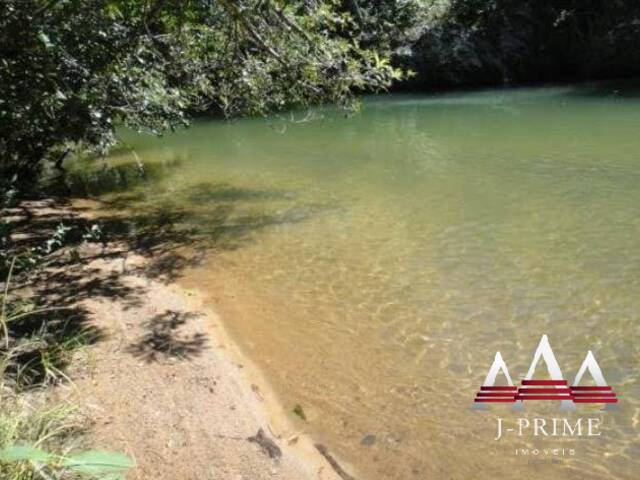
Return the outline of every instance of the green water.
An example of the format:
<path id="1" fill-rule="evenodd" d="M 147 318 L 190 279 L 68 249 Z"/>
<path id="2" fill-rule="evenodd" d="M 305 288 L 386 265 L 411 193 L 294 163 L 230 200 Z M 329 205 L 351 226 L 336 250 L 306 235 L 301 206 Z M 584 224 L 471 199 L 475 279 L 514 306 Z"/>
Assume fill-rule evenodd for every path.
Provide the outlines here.
<path id="1" fill-rule="evenodd" d="M 186 131 L 160 138 L 124 135 L 150 173 L 141 185 L 104 197 L 140 212 L 153 211 L 147 222 L 161 219 L 186 230 L 180 255 L 163 273 L 202 291 L 248 354 L 264 371 L 289 409 L 300 403 L 309 419 L 299 427 L 311 432 L 354 469 L 361 479 L 569 478 L 638 478 L 640 399 L 638 364 L 640 357 L 640 98 L 626 87 L 577 86 L 421 96 L 390 95 L 366 99 L 362 113 L 349 117 L 331 111 L 233 122 L 201 121 Z M 496 417 L 517 418 L 505 405 L 481 413 L 470 408 L 497 349 L 505 357 L 515 382 L 523 378 L 540 336 L 547 333 L 566 378 L 572 380 L 587 350 L 592 349 L 621 403 L 618 412 L 599 413 L 599 407 L 580 410 L 602 419 L 602 437 L 585 439 L 518 438 L 495 441 Z M 515 447 L 575 447 L 576 454 L 558 464 L 533 464 L 514 454 Z M 555 404 L 531 403 L 527 415 L 560 416 Z M 110 161 L 129 163 L 133 154 L 121 152 Z M 364 435 L 376 435 L 373 445 L 362 445 Z M 199 263 L 183 261 L 197 250 Z"/>

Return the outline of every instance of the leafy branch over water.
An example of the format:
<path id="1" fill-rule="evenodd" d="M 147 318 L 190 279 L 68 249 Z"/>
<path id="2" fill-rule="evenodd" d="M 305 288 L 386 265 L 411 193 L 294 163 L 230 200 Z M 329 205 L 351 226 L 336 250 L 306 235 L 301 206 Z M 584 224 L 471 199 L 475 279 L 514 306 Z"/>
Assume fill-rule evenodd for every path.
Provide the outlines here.
<path id="1" fill-rule="evenodd" d="M 6 180 L 17 174 L 20 189 L 30 183 L 44 158 L 60 169 L 72 146 L 79 143 L 103 153 L 116 143 L 115 127 L 120 124 L 155 134 L 187 124 L 189 117 L 198 112 L 227 115 L 260 114 L 294 105 L 310 105 L 327 101 L 353 107 L 354 89 L 385 89 L 401 73 L 388 63 L 389 48 L 377 41 L 374 49 L 370 39 L 366 46 L 350 12 L 335 0 L 319 1 L 205 0 L 197 1 L 167 0 L 83 0 L 79 1 L 5 0 L 0 6 L 0 172 Z"/>

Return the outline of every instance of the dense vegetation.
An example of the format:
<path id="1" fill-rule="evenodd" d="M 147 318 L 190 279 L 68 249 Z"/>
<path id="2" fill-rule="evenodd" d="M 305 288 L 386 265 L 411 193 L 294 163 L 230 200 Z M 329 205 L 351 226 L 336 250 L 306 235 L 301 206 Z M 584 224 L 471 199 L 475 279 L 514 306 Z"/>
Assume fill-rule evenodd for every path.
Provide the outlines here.
<path id="1" fill-rule="evenodd" d="M 184 124 L 189 115 L 201 111 L 230 115 L 262 113 L 292 105 L 305 105 L 327 101 L 348 104 L 355 89 L 381 89 L 400 75 L 388 62 L 388 42 L 367 37 L 350 12 L 338 1 L 184 0 L 4 0 L 0 5 L 0 160 L 5 180 L 17 172 L 23 184 L 45 157 L 60 165 L 69 145 L 79 143 L 104 151 L 115 143 L 115 125 L 122 124 L 155 133 Z"/>
<path id="2" fill-rule="evenodd" d="M 411 48 L 400 59 L 419 73 L 412 83 L 413 87 L 444 87 L 472 85 L 496 85 L 636 76 L 640 74 L 640 2 L 627 0 L 447 0 L 443 2 L 431 2 L 424 19 L 420 20 L 422 28 Z"/>
<path id="3" fill-rule="evenodd" d="M 350 104 L 355 91 L 384 89 L 404 76 L 388 62 L 391 57 L 402 70 L 414 70 L 419 74 L 405 84 L 413 88 L 508 84 L 538 81 L 638 75 L 640 68 L 640 3 L 620 0 L 373 0 L 5 0 L 0 3 L 0 174 L 5 192 L 11 179 L 21 187 L 35 175 L 44 158 L 59 166 L 71 146 L 81 144 L 104 152 L 116 142 L 115 125 L 122 124 L 157 134 L 185 123 L 190 115 L 200 112 L 229 115 L 258 114 L 291 106 L 326 102 Z"/>

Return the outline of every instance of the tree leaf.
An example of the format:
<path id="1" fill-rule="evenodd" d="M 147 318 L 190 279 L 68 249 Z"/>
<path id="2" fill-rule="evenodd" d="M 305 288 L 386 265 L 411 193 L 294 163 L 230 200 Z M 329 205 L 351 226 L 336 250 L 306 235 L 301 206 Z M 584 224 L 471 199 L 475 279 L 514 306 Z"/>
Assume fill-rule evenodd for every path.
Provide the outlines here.
<path id="1" fill-rule="evenodd" d="M 48 35 L 41 31 L 38 34 L 38 39 L 44 44 L 46 48 L 51 48 L 53 45 Z"/>
<path id="2" fill-rule="evenodd" d="M 124 473 L 114 473 L 110 474 L 107 474 L 107 475 L 100 478 L 100 480 L 125 480 L 125 478 Z"/>
<path id="3" fill-rule="evenodd" d="M 30 445 L 13 445 L 0 450 L 0 461 L 6 462 L 21 461 L 32 461 L 42 463 L 46 463 L 50 461 L 51 457 L 48 453 L 40 449 Z"/>
<path id="4" fill-rule="evenodd" d="M 62 465 L 77 472 L 92 475 L 96 475 L 106 473 L 122 473 L 135 466 L 135 462 L 124 454 L 115 452 L 99 451 L 85 451 L 67 457 L 63 460 Z"/>

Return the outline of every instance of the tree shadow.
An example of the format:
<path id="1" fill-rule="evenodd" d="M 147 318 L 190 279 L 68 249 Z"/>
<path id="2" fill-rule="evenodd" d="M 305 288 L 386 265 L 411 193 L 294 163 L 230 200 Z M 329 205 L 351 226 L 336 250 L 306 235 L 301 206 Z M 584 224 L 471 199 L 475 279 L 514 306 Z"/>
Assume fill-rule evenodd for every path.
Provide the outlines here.
<path id="1" fill-rule="evenodd" d="M 80 177 L 74 177 L 74 190 L 86 193 L 97 184 L 99 193 L 108 195 L 85 206 L 70 203 L 66 197 L 37 197 L 0 212 L 0 218 L 8 218 L 11 231 L 9 244 L 0 246 L 6 258 L 18 257 L 11 295 L 13 299 L 25 296 L 27 290 L 36 308 L 63 309 L 35 315 L 12 326 L 10 333 L 11 347 L 19 351 L 12 368 L 16 373 L 29 371 L 29 384 L 46 379 L 53 369 L 63 373 L 75 346 L 99 341 L 104 334 L 93 326 L 82 302 L 99 299 L 116 300 L 126 308 L 140 307 L 145 297 L 145 288 L 124 281 L 124 275 L 137 275 L 167 283 L 177 281 L 187 269 L 200 265 L 204 259 L 225 251 L 235 250 L 258 238 L 259 234 L 267 229 L 293 226 L 335 207 L 331 205 L 302 204 L 291 194 L 277 190 L 252 190 L 219 183 L 202 183 L 177 191 L 169 198 L 147 194 L 148 182 L 159 179 L 166 171 L 151 168 L 142 174 L 136 165 L 120 166 L 117 174 L 105 173 L 92 177 L 93 186 L 82 185 Z M 193 314 L 168 311 L 145 322 L 144 327 L 148 332 L 128 350 L 147 362 L 169 357 L 192 358 L 206 347 L 206 336 L 201 333 L 190 335 L 184 333 Z M 50 242 L 60 231 L 62 224 L 66 233 L 50 248 Z M 40 335 L 45 341 L 27 346 L 27 341 Z M 142 257 L 143 262 L 128 262 L 129 257 Z M 51 360 L 54 351 L 61 353 L 55 360 Z"/>
<path id="2" fill-rule="evenodd" d="M 334 207 L 330 205 L 310 204 L 297 204 L 293 195 L 277 190 L 255 190 L 232 187 L 227 184 L 200 183 L 176 192 L 170 199 L 153 196 L 142 201 L 140 193 L 130 192 L 114 195 L 100 203 L 93 211 L 96 215 L 95 222 L 108 241 L 122 243 L 128 251 L 145 257 L 147 261 L 141 274 L 168 283 L 178 280 L 185 269 L 200 265 L 205 257 L 219 252 L 235 250 L 256 238 L 259 233 L 269 228 L 295 225 Z"/>
<path id="3" fill-rule="evenodd" d="M 57 383 L 65 378 L 64 372 L 70 363 L 76 349 L 97 342 L 104 337 L 103 332 L 87 322 L 88 312 L 80 306 L 73 306 L 65 309 L 42 311 L 39 308 L 37 312 L 24 317 L 18 322 L 11 322 L 8 326 L 8 342 L 9 348 L 3 347 L 3 381 L 11 383 L 15 389 L 28 389 L 32 387 Z"/>
<path id="4" fill-rule="evenodd" d="M 123 149 L 119 152 L 112 152 L 112 156 L 130 159 L 111 162 L 97 157 L 84 159 L 72 168 L 51 176 L 43 181 L 39 194 L 43 195 L 70 198 L 83 198 L 94 197 L 117 192 L 130 192 L 139 186 L 156 182 L 164 178 L 171 172 L 182 165 L 183 160 L 179 158 L 173 158 L 163 162 L 143 163 L 133 159 L 131 152 L 127 156 L 127 151 Z"/>
<path id="5" fill-rule="evenodd" d="M 187 326 L 187 322 L 199 316 L 199 314 L 191 312 L 180 312 L 173 310 L 168 310 L 153 317 L 142 325 L 148 331 L 137 341 L 128 347 L 127 351 L 133 355 L 149 363 L 164 359 L 173 358 L 188 360 L 200 354 L 207 346 L 207 339 L 205 334 L 198 332 L 189 334 L 182 331 Z"/>

